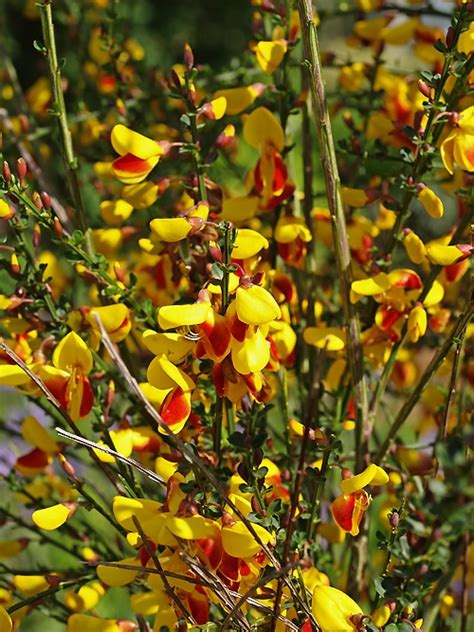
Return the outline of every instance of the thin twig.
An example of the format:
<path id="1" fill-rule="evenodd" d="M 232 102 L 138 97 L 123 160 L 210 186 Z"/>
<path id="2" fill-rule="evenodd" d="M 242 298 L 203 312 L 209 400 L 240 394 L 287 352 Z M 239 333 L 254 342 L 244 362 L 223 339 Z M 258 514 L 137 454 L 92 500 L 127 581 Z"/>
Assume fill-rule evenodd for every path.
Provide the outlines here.
<path id="1" fill-rule="evenodd" d="M 62 84 L 61 70 L 58 61 L 51 4 L 53 0 L 45 0 L 37 5 L 40 13 L 42 32 L 48 65 L 49 79 L 53 100 L 54 115 L 57 119 L 61 142 L 61 147 L 69 190 L 77 215 L 78 226 L 84 232 L 86 249 L 89 255 L 93 255 L 95 251 L 82 198 L 78 174 L 78 162 L 74 151 L 71 134 L 69 128 Z"/>
<path id="2" fill-rule="evenodd" d="M 258 589 L 272 581 L 281 577 L 297 566 L 302 564 L 302 560 L 297 560 L 287 565 L 267 576 L 263 576 L 245 593 L 241 596 L 227 616 L 220 628 L 221 632 L 225 632 L 225 631 L 231 623 L 236 613 L 241 607 L 244 604 L 248 602 L 248 598 L 258 590 Z"/>
<path id="3" fill-rule="evenodd" d="M 10 357 L 17 366 L 19 366 L 38 387 L 48 400 L 61 415 L 67 423 L 80 439 L 84 438 L 79 428 L 66 411 L 62 407 L 56 398 L 45 384 L 23 361 L 15 352 L 2 341 L 0 341 L 0 349 Z M 120 494 L 124 492 L 122 486 L 116 480 L 105 464 L 101 462 L 97 455 L 92 448 L 88 448 L 90 455 Z"/>
<path id="4" fill-rule="evenodd" d="M 139 521 L 136 516 L 132 516 L 133 522 L 147 551 L 148 554 L 152 560 L 162 580 L 165 591 L 171 600 L 175 603 L 177 607 L 188 620 L 191 625 L 195 625 L 196 621 L 187 609 L 178 595 L 173 590 L 165 574 L 159 559 L 152 547 Z"/>
<path id="5" fill-rule="evenodd" d="M 455 341 L 459 337 L 471 320 L 474 313 L 474 306 L 472 303 L 465 312 L 460 317 L 453 327 L 444 343 L 435 354 L 432 359 L 409 398 L 402 407 L 390 428 L 387 436 L 374 458 L 373 462 L 379 464 L 383 461 L 390 447 L 391 443 L 415 406 L 419 401 L 421 395 L 431 378 L 436 372 L 443 362 Z"/>

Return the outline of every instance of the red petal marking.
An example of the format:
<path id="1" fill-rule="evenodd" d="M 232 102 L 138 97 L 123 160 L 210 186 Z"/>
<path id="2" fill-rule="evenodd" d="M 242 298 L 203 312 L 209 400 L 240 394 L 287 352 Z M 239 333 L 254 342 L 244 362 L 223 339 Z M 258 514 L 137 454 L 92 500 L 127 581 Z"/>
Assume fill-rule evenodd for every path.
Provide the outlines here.
<path id="1" fill-rule="evenodd" d="M 209 599 L 202 591 L 199 586 L 196 586 L 192 593 L 188 593 L 188 602 L 191 613 L 198 625 L 202 625 L 208 622 L 209 614 Z"/>
<path id="2" fill-rule="evenodd" d="M 379 314 L 383 317 L 378 323 L 377 321 L 377 326 L 384 331 L 390 330 L 395 324 L 402 314 L 394 308 L 389 306 L 382 306 L 379 310 Z"/>
<path id="3" fill-rule="evenodd" d="M 162 419 L 166 424 L 171 426 L 174 424 L 179 423 L 188 418 L 191 411 L 191 407 L 188 396 L 186 396 L 180 387 L 177 387 L 167 395 L 162 405 L 160 412 Z"/>
<path id="4" fill-rule="evenodd" d="M 342 495 L 336 498 L 331 505 L 332 514 L 335 521 L 341 529 L 350 532 L 353 527 L 353 517 L 355 505 L 356 494 L 351 494 L 347 496 Z"/>
<path id="5" fill-rule="evenodd" d="M 86 417 L 91 410 L 94 403 L 94 393 L 89 380 L 86 376 L 82 376 L 83 391 L 81 404 L 80 409 L 80 417 Z"/>
<path id="6" fill-rule="evenodd" d="M 219 314 L 210 315 L 207 321 L 200 326 L 206 336 L 202 341 L 208 355 L 214 360 L 218 360 L 225 356 L 228 352 L 231 340 L 231 334 L 228 326 L 227 319 Z"/>
<path id="7" fill-rule="evenodd" d="M 225 382 L 224 375 L 221 364 L 214 364 L 212 371 L 212 378 L 218 394 L 222 398 L 225 394 Z"/>
<path id="8" fill-rule="evenodd" d="M 222 560 L 219 569 L 222 574 L 229 579 L 235 581 L 239 580 L 239 565 L 240 561 L 238 558 L 228 555 L 224 550 L 223 552 Z"/>
<path id="9" fill-rule="evenodd" d="M 292 283 L 290 278 L 286 275 L 282 274 L 277 274 L 274 280 L 274 287 L 276 288 L 284 295 L 287 302 L 291 302 L 294 296 L 294 287 Z"/>
<path id="10" fill-rule="evenodd" d="M 463 261 L 449 265 L 444 267 L 444 272 L 446 281 L 452 283 L 458 281 L 465 274 L 469 267 L 469 263 L 467 260 L 463 260 Z"/>
<path id="11" fill-rule="evenodd" d="M 67 396 L 66 398 L 68 383 L 68 379 L 61 376 L 56 376 L 44 379 L 45 384 L 54 396 L 58 401 L 63 409 L 67 411 Z"/>
<path id="12" fill-rule="evenodd" d="M 114 170 L 136 174 L 145 174 L 151 171 L 152 167 L 148 161 L 148 160 L 141 159 L 131 153 L 127 153 L 113 161 L 112 165 Z"/>
<path id="13" fill-rule="evenodd" d="M 398 287 L 410 290 L 415 289 L 419 289 L 422 287 L 422 283 L 421 279 L 417 273 L 409 271 L 404 271 L 399 277 L 393 284 L 393 287 Z"/>
<path id="14" fill-rule="evenodd" d="M 287 179 L 287 169 L 285 164 L 281 156 L 278 152 L 274 152 L 274 168 L 273 187 L 273 191 L 281 195 L 285 187 Z"/>
<path id="15" fill-rule="evenodd" d="M 222 547 L 222 543 L 220 537 L 218 538 L 210 538 L 200 539 L 196 541 L 202 553 L 205 557 L 205 561 L 215 570 L 220 564 L 222 560 L 223 551 Z"/>
<path id="16" fill-rule="evenodd" d="M 312 632 L 313 629 L 312 626 L 310 619 L 308 618 L 305 622 L 300 629 L 300 632 Z"/>
<path id="17" fill-rule="evenodd" d="M 49 458 L 47 453 L 43 451 L 38 448 L 35 448 L 30 452 L 18 458 L 16 464 L 22 468 L 35 469 L 42 469 L 46 467 L 49 462 Z"/>
<path id="18" fill-rule="evenodd" d="M 245 338 L 246 333 L 248 328 L 248 325 L 239 320 L 237 314 L 234 314 L 231 321 L 230 326 L 231 332 L 233 337 L 241 343 Z"/>

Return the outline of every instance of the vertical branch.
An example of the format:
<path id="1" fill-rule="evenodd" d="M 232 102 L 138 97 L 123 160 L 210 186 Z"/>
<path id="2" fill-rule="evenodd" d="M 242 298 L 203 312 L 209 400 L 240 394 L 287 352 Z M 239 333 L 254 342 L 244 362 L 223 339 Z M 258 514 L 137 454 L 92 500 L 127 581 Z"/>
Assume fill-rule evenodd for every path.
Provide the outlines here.
<path id="1" fill-rule="evenodd" d="M 71 134 L 68 125 L 67 115 L 62 87 L 62 77 L 57 55 L 54 26 L 52 16 L 52 0 L 44 0 L 38 7 L 40 12 L 42 32 L 45 47 L 44 52 L 47 59 L 50 86 L 52 91 L 54 115 L 57 119 L 61 142 L 61 147 L 69 191 L 77 214 L 77 221 L 79 228 L 84 232 L 86 249 L 91 257 L 94 253 L 94 248 L 82 199 L 78 177 L 78 162 L 73 147 Z"/>
<path id="2" fill-rule="evenodd" d="M 356 412 L 356 428 L 355 432 L 356 452 L 356 470 L 362 469 L 362 428 L 367 419 L 368 403 L 367 387 L 363 369 L 363 359 L 360 338 L 360 324 L 356 309 L 349 299 L 352 280 L 351 259 L 343 205 L 340 190 L 340 181 L 330 119 L 326 99 L 320 57 L 319 43 L 316 25 L 313 18 L 312 0 L 298 0 L 298 4 L 304 48 L 304 63 L 307 68 L 314 109 L 317 113 L 316 123 L 319 139 L 321 157 L 332 227 L 334 246 L 340 286 L 344 317 L 344 322 L 347 334 L 348 357 L 354 393 Z"/>

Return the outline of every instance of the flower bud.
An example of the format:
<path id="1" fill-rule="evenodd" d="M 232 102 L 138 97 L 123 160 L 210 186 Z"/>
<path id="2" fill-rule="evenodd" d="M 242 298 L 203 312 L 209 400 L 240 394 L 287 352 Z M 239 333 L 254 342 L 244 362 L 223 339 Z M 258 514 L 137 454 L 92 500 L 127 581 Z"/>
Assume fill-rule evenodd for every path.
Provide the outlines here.
<path id="1" fill-rule="evenodd" d="M 54 225 L 54 231 L 59 238 L 62 238 L 63 234 L 63 229 L 62 225 L 59 220 L 58 217 L 54 217 L 54 221 L 53 219 Z"/>
<path id="2" fill-rule="evenodd" d="M 2 167 L 3 176 L 6 182 L 7 186 L 9 186 L 11 181 L 11 171 L 8 162 L 4 161 Z"/>
<path id="3" fill-rule="evenodd" d="M 185 67 L 186 65 L 188 71 L 192 69 L 194 65 L 194 55 L 191 47 L 189 43 L 186 43 L 184 47 L 184 59 Z"/>
<path id="4" fill-rule="evenodd" d="M 16 167 L 17 165 L 17 173 L 20 180 L 20 181 L 24 179 L 26 177 L 27 173 L 27 165 L 25 161 L 22 157 L 21 157 L 17 159 Z"/>
<path id="5" fill-rule="evenodd" d="M 431 89 L 425 81 L 421 80 L 418 81 L 418 86 L 419 90 L 426 98 L 430 99 L 431 95 Z"/>
<path id="6" fill-rule="evenodd" d="M 43 205 L 43 207 L 48 211 L 51 207 L 51 198 L 49 194 L 45 191 L 41 191 L 40 195 Z"/>
<path id="7" fill-rule="evenodd" d="M 16 275 L 20 274 L 21 270 L 21 269 L 17 255 L 13 253 L 10 260 L 10 265 L 12 273 Z"/>

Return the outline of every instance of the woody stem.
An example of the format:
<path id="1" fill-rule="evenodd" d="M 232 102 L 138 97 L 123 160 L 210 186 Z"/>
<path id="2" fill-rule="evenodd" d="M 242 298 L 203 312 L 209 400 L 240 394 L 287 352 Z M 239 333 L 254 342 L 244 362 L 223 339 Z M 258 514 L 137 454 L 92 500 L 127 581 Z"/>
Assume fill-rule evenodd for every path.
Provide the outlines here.
<path id="1" fill-rule="evenodd" d="M 330 214 L 343 310 L 345 327 L 347 331 L 348 357 L 353 387 L 356 412 L 355 447 L 357 472 L 362 468 L 362 433 L 363 425 L 367 419 L 368 405 L 367 385 L 363 369 L 363 359 L 360 338 L 360 321 L 355 307 L 350 300 L 350 292 L 352 280 L 351 259 L 345 216 L 340 190 L 340 180 L 330 118 L 327 105 L 320 56 L 317 28 L 313 18 L 312 0 L 298 0 L 298 5 L 304 49 L 304 64 L 308 72 L 314 110 L 317 114 L 315 119 L 319 140 L 321 157 Z"/>

